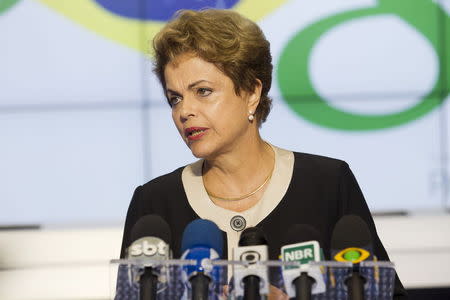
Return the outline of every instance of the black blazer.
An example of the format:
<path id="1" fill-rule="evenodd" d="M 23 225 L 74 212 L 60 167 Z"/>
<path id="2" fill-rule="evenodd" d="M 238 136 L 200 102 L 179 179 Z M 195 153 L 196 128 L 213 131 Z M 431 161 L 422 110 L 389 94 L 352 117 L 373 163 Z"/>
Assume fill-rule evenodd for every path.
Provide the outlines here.
<path id="1" fill-rule="evenodd" d="M 302 153 L 294 153 L 295 160 L 293 174 L 288 190 L 279 204 L 272 212 L 256 226 L 261 228 L 268 238 L 270 259 L 277 259 L 280 253 L 282 233 L 294 224 L 309 224 L 318 230 L 324 239 L 322 247 L 326 259 L 330 260 L 330 244 L 332 231 L 337 221 L 346 214 L 353 214 L 361 216 L 369 226 L 372 236 L 375 254 L 379 260 L 390 260 L 377 234 L 372 217 L 360 188 L 347 163 L 343 161 L 321 156 Z M 180 257 L 181 238 L 185 226 L 193 220 L 199 218 L 189 204 L 183 186 L 181 176 L 183 167 L 168 174 L 158 177 L 143 185 L 136 188 L 129 207 L 126 219 L 120 257 L 125 257 L 126 248 L 131 244 L 130 237 L 130 231 L 136 221 L 142 216 L 148 214 L 158 214 L 166 220 L 171 228 L 172 234 L 172 247 L 175 257 Z M 396 277 L 395 292 L 395 299 L 407 299 L 406 293 L 397 275 Z M 224 247 L 224 257 L 227 257 L 227 247 Z"/>

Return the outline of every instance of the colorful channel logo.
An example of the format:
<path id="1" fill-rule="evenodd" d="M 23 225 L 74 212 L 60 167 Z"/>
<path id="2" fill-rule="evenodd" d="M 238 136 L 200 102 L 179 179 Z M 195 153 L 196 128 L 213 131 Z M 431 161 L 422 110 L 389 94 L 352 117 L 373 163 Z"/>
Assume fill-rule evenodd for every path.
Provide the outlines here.
<path id="1" fill-rule="evenodd" d="M 301 30 L 286 45 L 280 57 L 277 72 L 277 76 L 281 92 L 285 101 L 294 112 L 303 118 L 320 126 L 334 129 L 355 131 L 384 129 L 401 125 L 420 118 L 442 104 L 449 94 L 450 80 L 450 51 L 450 19 L 446 11 L 438 4 L 431 0 L 416 0 L 412 1 L 404 0 L 378 0 L 378 6 L 369 8 L 350 11 L 338 14 L 321 20 Z M 401 18 L 419 33 L 425 37 L 435 51 L 439 60 L 439 72 L 433 88 L 422 99 L 419 103 L 402 111 L 383 115 L 356 114 L 337 109 L 319 95 L 314 86 L 310 76 L 309 63 L 312 50 L 320 38 L 333 28 L 347 22 L 375 15 L 395 15 Z M 440 31 L 446 33 L 447 41 L 437 38 Z M 308 95 L 303 97 L 298 95 Z"/>
<path id="2" fill-rule="evenodd" d="M 278 0 L 264 1 L 262 6 L 260 0 L 166 0 L 162 1 L 152 0 L 38 0 L 42 3 L 87 28 L 103 36 L 144 53 L 148 53 L 149 49 L 149 42 L 152 38 L 173 15 L 177 11 L 181 9 L 200 9 L 206 7 L 224 9 L 232 9 L 244 15 L 253 20 L 258 20 L 282 5 L 286 0 Z"/>

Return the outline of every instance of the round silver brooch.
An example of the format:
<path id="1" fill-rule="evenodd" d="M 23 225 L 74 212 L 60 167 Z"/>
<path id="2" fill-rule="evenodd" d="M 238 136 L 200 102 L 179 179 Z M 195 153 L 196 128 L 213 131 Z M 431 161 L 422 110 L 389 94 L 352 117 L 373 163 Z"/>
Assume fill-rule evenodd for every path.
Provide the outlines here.
<path id="1" fill-rule="evenodd" d="M 246 227 L 246 221 L 244 217 L 240 216 L 235 216 L 231 219 L 230 224 L 231 228 L 236 231 L 238 232 L 244 230 Z"/>

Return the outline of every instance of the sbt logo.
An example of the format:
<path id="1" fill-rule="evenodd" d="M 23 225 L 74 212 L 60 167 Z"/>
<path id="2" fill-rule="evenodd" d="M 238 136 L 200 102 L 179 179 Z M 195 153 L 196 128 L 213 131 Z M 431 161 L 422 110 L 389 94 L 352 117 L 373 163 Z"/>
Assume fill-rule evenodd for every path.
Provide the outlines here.
<path id="1" fill-rule="evenodd" d="M 306 264 L 312 261 L 320 261 L 320 247 L 318 241 L 309 241 L 307 242 L 287 245 L 282 247 L 281 251 L 282 253 L 282 260 L 286 262 L 294 261 L 302 264 Z"/>
<path id="2" fill-rule="evenodd" d="M 167 256 L 168 248 L 167 244 L 162 240 L 158 238 L 150 237 L 145 237 L 135 241 L 129 248 L 129 255 L 134 257 L 143 256 L 147 257 L 160 256 Z"/>

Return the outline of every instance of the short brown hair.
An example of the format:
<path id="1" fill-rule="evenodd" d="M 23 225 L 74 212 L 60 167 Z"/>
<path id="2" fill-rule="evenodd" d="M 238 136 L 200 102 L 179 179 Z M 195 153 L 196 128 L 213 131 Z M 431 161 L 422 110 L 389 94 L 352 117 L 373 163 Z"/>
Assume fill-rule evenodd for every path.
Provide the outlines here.
<path id="1" fill-rule="evenodd" d="M 262 89 L 260 101 L 255 113 L 256 119 L 259 125 L 265 121 L 270 111 L 272 101 L 268 96 L 272 79 L 272 67 L 270 49 L 270 44 L 257 24 L 234 11 L 226 10 L 207 9 L 202 11 L 180 10 L 175 16 L 153 39 L 153 47 L 155 59 L 154 71 L 158 77 L 164 89 L 166 88 L 164 73 L 165 66 L 178 55 L 186 53 L 192 53 L 213 64 L 232 80 L 237 96 L 241 90 L 253 92 L 260 79 L 262 85 Z"/>

